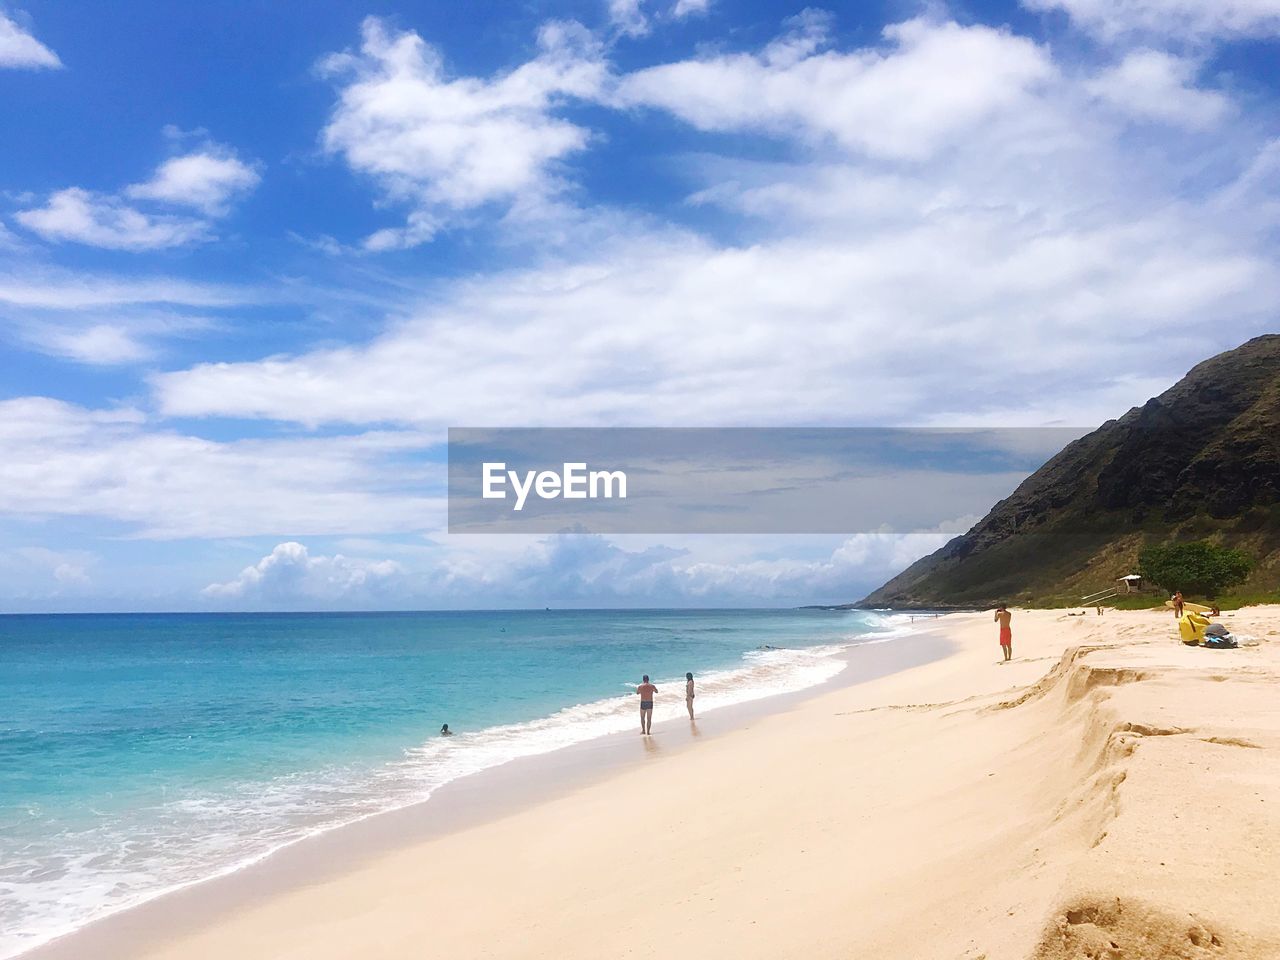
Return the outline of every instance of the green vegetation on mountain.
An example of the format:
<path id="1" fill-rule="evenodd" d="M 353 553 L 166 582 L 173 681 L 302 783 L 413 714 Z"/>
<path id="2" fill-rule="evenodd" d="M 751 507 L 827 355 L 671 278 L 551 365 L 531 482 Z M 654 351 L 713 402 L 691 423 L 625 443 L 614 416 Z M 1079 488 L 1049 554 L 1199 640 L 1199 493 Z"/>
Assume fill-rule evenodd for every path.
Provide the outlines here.
<path id="1" fill-rule="evenodd" d="M 987 606 L 1000 602 L 1028 605 L 1069 605 L 1114 585 L 1118 577 L 1138 572 L 1143 550 L 1198 541 L 1240 553 L 1248 567 L 1214 584 L 1226 599 L 1280 599 L 1280 335 L 1265 335 L 1201 363 L 1166 392 L 1065 447 L 967 532 L 914 564 L 856 604 L 865 607 L 932 608 Z M 1155 586 L 1192 595 L 1208 592 L 1206 583 L 1165 582 L 1170 572 L 1164 568 Z"/>

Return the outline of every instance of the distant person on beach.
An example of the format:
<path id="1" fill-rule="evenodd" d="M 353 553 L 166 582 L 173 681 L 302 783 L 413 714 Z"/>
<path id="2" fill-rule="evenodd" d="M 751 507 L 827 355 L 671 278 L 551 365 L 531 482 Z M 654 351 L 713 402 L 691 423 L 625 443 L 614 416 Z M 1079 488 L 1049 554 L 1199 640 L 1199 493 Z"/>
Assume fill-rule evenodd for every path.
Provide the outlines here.
<path id="1" fill-rule="evenodd" d="M 1180 619 L 1184 611 L 1184 598 L 1180 591 L 1176 591 L 1172 596 L 1171 600 L 1173 605 L 1174 615 L 1176 619 Z"/>
<path id="2" fill-rule="evenodd" d="M 652 714 L 654 702 L 654 695 L 658 692 L 658 688 L 651 683 L 648 675 L 644 675 L 641 684 L 635 689 L 640 698 L 641 731 L 643 736 L 651 733 Z"/>
<path id="3" fill-rule="evenodd" d="M 690 720 L 694 720 L 694 712 L 693 703 L 695 695 L 695 686 L 693 674 L 690 672 L 686 674 L 686 704 Z"/>
<path id="4" fill-rule="evenodd" d="M 1003 656 L 1003 662 L 1008 662 L 1012 657 L 1011 612 L 1007 610 L 1006 605 L 1000 605 L 995 612 L 995 621 L 1000 624 L 999 633 L 999 642 L 1002 648 Z"/>
<path id="5" fill-rule="evenodd" d="M 449 729 L 449 725 L 446 723 L 442 725 L 440 732 L 440 736 L 452 736 L 453 734 L 451 730 Z"/>

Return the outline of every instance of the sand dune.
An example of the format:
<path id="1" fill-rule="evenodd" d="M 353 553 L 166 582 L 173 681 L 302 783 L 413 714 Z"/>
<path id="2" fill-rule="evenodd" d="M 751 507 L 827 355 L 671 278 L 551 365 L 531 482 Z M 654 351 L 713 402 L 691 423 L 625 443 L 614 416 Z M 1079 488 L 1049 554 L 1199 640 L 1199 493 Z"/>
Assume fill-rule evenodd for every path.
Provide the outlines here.
<path id="1" fill-rule="evenodd" d="M 309 885 L 301 881 L 251 907 L 188 928 L 161 941 L 129 945 L 126 955 L 166 960 L 208 958 L 621 958 L 673 953 L 695 957 L 833 958 L 1273 958 L 1280 955 L 1280 607 L 1244 610 L 1227 621 L 1235 631 L 1260 637 L 1261 645 L 1229 652 L 1181 647 L 1170 615 L 1125 613 L 1069 618 L 1058 612 L 1016 612 L 1014 662 L 1001 666 L 990 615 L 954 615 L 941 622 L 958 646 L 952 657 L 876 681 L 827 693 L 741 731 L 664 752 L 661 728 L 642 760 L 603 781 L 496 821 L 403 848 Z"/>

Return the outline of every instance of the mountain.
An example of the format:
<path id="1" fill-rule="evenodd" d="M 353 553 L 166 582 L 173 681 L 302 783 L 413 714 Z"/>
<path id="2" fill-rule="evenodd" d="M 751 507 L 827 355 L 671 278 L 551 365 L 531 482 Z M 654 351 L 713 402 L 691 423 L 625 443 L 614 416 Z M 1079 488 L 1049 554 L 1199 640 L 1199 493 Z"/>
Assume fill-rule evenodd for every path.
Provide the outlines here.
<path id="1" fill-rule="evenodd" d="M 999 602 L 1047 605 L 1079 603 L 1082 597 L 1114 584 L 1115 579 L 1134 571 L 1138 553 L 1145 544 L 1205 538 L 1245 549 L 1259 561 L 1239 594 L 1251 595 L 1280 588 L 1280 335 L 1265 335 L 1203 362 L 1166 392 L 1066 446 L 966 533 L 918 561 L 855 605 L 861 607 L 930 608 L 989 606 Z"/>

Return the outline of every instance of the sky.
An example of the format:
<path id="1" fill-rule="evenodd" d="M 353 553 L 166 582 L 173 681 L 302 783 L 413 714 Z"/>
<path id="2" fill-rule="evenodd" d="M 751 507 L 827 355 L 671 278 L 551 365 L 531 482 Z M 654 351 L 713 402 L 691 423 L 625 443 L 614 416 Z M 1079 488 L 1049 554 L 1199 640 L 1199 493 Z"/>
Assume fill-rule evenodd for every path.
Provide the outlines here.
<path id="1" fill-rule="evenodd" d="M 596 0 L 512 3 L 261 2 L 198 4 L 0 0 L 0 611 L 782 605 L 853 600 L 977 519 L 960 515 L 926 533 L 834 536 L 466 536 L 446 533 L 444 441 L 448 427 L 699 426 L 1096 426 L 1168 387 L 1198 361 L 1276 327 L 1280 158 L 1280 0 L 1023 0 L 1019 2 L 794 4 L 699 0 Z"/>

